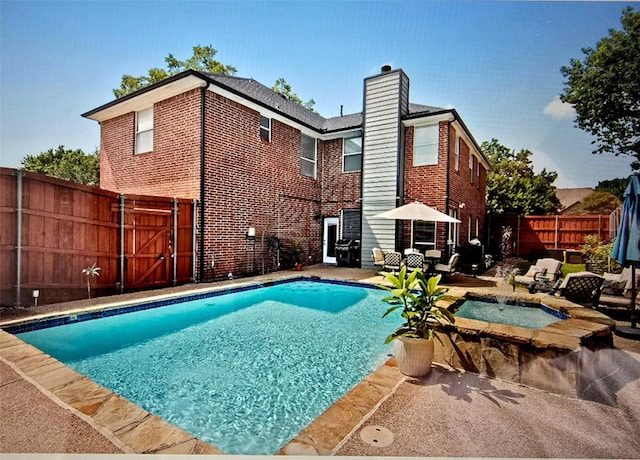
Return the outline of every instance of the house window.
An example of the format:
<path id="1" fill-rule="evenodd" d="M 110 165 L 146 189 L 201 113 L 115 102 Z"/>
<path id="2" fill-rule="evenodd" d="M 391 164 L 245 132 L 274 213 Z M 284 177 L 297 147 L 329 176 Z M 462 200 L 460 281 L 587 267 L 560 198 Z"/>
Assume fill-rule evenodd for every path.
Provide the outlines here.
<path id="1" fill-rule="evenodd" d="M 433 165 L 438 163 L 438 125 L 433 125 L 429 126 L 414 127 L 414 151 L 413 166 Z"/>
<path id="2" fill-rule="evenodd" d="M 303 176 L 315 178 L 316 172 L 316 140 L 309 136 L 302 134 L 301 137 L 301 173 Z"/>
<path id="3" fill-rule="evenodd" d="M 260 136 L 261 140 L 267 142 L 271 142 L 271 119 L 267 117 L 261 115 L 260 120 Z"/>
<path id="4" fill-rule="evenodd" d="M 436 245 L 436 222 L 414 221 L 414 247 L 423 251 L 429 249 L 434 249 Z"/>
<path id="5" fill-rule="evenodd" d="M 476 238 L 478 238 L 480 234 L 480 222 L 479 217 L 476 217 L 475 235 Z"/>
<path id="6" fill-rule="evenodd" d="M 342 239 L 351 239 L 360 240 L 361 220 L 361 215 L 359 209 L 352 209 L 348 210 L 342 210 Z"/>
<path id="7" fill-rule="evenodd" d="M 343 172 L 361 171 L 362 167 L 362 136 L 347 138 L 343 139 Z"/>
<path id="8" fill-rule="evenodd" d="M 138 154 L 153 151 L 153 131 L 154 127 L 153 112 L 153 107 L 136 112 L 136 126 L 135 149 L 135 153 Z"/>
<path id="9" fill-rule="evenodd" d="M 472 217 L 473 216 L 469 215 L 468 222 L 468 231 L 467 240 L 469 241 L 473 238 L 472 233 Z"/>
<path id="10" fill-rule="evenodd" d="M 470 182 L 473 183 L 474 183 L 475 168 L 476 159 L 474 155 L 470 155 L 469 163 L 470 175 Z"/>
<path id="11" fill-rule="evenodd" d="M 460 161 L 460 143 L 462 142 L 461 138 L 457 135 L 457 140 L 455 144 L 455 163 L 454 161 L 455 167 L 455 171 L 459 171 Z"/>

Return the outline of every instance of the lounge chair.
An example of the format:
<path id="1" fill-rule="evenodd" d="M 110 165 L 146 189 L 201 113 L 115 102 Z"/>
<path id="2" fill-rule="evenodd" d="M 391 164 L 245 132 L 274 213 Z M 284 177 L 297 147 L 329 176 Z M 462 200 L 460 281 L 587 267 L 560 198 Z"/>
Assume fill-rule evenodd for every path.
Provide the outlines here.
<path id="1" fill-rule="evenodd" d="M 604 281 L 603 277 L 591 272 L 578 272 L 572 273 L 566 276 L 558 288 L 558 294 L 570 301 L 581 304 L 591 306 L 597 308 L 601 292 L 601 288 Z"/>
<path id="2" fill-rule="evenodd" d="M 534 282 L 538 282 L 541 277 L 543 278 L 543 284 L 550 284 L 552 287 L 561 276 L 561 272 L 562 262 L 552 258 L 543 258 L 537 260 L 535 264 L 530 267 L 525 275 L 517 275 L 515 278 L 516 283 L 525 285 L 530 288 Z"/>
<path id="3" fill-rule="evenodd" d="M 384 267 L 384 255 L 381 249 L 377 247 L 373 247 L 375 248 L 372 248 L 372 258 L 373 264 L 382 267 Z"/>
<path id="4" fill-rule="evenodd" d="M 424 255 L 418 252 L 413 252 L 415 253 L 410 253 L 406 255 L 405 260 L 405 266 L 407 267 L 407 271 L 413 271 L 416 269 L 424 270 L 425 259 Z"/>
<path id="5" fill-rule="evenodd" d="M 624 268 L 622 272 L 618 274 L 607 273 L 603 273 L 604 281 L 599 301 L 599 305 L 604 308 L 608 307 L 619 308 L 625 310 L 630 308 L 630 301 L 632 292 L 631 273 L 631 268 Z M 636 269 L 636 285 L 638 290 L 640 290 L 640 269 Z M 640 304 L 640 294 L 636 298 L 636 309 Z"/>
<path id="6" fill-rule="evenodd" d="M 444 277 L 451 274 L 455 273 L 457 271 L 457 267 L 460 255 L 458 253 L 454 253 L 450 258 L 448 264 L 444 264 L 440 263 L 435 264 L 431 271 L 436 274 L 440 274 Z"/>
<path id="7" fill-rule="evenodd" d="M 400 270 L 402 262 L 402 255 L 398 252 L 384 252 L 384 262 L 383 269 L 388 271 L 395 272 Z"/>

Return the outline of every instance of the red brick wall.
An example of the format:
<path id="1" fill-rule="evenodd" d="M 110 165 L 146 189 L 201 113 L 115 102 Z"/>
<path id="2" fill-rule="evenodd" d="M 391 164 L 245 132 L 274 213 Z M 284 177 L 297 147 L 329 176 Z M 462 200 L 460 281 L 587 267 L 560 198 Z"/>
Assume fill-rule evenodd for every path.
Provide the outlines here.
<path id="1" fill-rule="evenodd" d="M 322 188 L 322 217 L 340 217 L 342 209 L 359 209 L 359 202 L 361 186 L 361 172 L 342 172 L 343 164 L 343 139 L 342 138 L 324 142 L 322 150 L 323 169 L 320 173 L 321 184 Z"/>
<path id="2" fill-rule="evenodd" d="M 447 121 L 439 123 L 439 152 L 437 165 L 413 166 L 413 138 L 414 128 L 409 126 L 406 130 L 405 161 L 405 185 L 404 202 L 408 203 L 417 199 L 428 205 L 436 208 L 442 212 L 449 213 L 445 210 L 447 191 L 447 164 L 449 168 L 450 191 L 449 209 L 458 209 L 458 217 L 461 221 L 460 227 L 460 244 L 467 242 L 469 215 L 472 216 L 475 236 L 475 217 L 479 216 L 481 228 L 484 224 L 485 204 L 486 171 L 481 166 L 481 176 L 479 181 L 474 176 L 474 183 L 470 183 L 469 168 L 469 146 L 463 141 L 460 148 L 460 166 L 458 171 L 455 170 L 455 155 L 456 129 Z M 438 249 L 444 249 L 446 242 L 445 224 L 438 224 L 436 244 Z M 410 224 L 404 224 L 403 234 L 406 242 L 410 241 Z M 461 202 L 465 204 L 463 208 L 458 207 Z"/>
<path id="3" fill-rule="evenodd" d="M 154 104 L 154 128 L 153 151 L 141 154 L 134 154 L 135 136 L 135 116 L 133 112 L 102 122 L 101 127 L 101 145 L 100 184 L 101 188 L 125 194 L 140 194 L 158 196 L 173 196 L 183 198 L 199 198 L 200 140 L 200 90 L 196 89 L 158 103 Z"/>
<path id="4" fill-rule="evenodd" d="M 284 242 L 283 257 L 295 241 L 299 244 L 303 253 L 302 258 L 305 263 L 318 262 L 321 256 L 320 237 L 321 221 L 314 218 L 320 215 L 320 180 L 301 176 L 300 168 L 300 154 L 301 132 L 274 119 L 272 123 L 271 142 L 262 141 L 259 136 L 260 114 L 214 93 L 208 92 L 206 102 L 206 141 L 205 164 L 206 172 L 205 260 L 209 261 L 213 254 L 216 262 L 215 273 L 204 276 L 226 277 L 229 272 L 240 275 L 261 270 L 266 247 L 262 246 L 262 235 L 278 236 Z M 245 233 L 249 226 L 256 227 L 255 262 L 253 241 L 246 240 Z M 273 266 L 273 258 L 265 254 L 264 261 L 266 270 Z M 317 154 L 317 171 L 321 170 L 321 155 Z"/>

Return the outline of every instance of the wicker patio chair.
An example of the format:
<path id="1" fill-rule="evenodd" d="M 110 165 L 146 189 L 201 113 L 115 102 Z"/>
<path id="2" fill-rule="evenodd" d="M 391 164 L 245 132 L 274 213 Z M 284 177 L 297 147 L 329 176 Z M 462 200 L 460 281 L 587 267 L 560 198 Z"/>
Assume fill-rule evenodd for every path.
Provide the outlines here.
<path id="1" fill-rule="evenodd" d="M 400 270 L 402 262 L 402 257 L 401 253 L 397 252 L 384 252 L 384 262 L 383 269 L 388 271 L 395 272 Z"/>
<path id="2" fill-rule="evenodd" d="M 598 306 L 602 285 L 604 281 L 603 277 L 591 272 L 580 272 L 576 273 L 572 273 L 566 276 L 558 288 L 558 294 L 570 301 L 580 304 L 592 306 L 594 309 Z"/>

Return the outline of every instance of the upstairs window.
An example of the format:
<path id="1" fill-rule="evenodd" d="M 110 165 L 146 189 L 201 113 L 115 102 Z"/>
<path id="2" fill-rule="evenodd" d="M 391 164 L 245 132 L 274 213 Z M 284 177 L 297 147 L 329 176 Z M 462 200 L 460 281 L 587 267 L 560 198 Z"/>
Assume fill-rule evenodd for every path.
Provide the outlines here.
<path id="1" fill-rule="evenodd" d="M 260 120 L 260 136 L 261 140 L 267 142 L 271 142 L 271 119 L 267 117 L 261 115 Z"/>
<path id="2" fill-rule="evenodd" d="M 470 155 L 469 162 L 470 178 L 470 182 L 474 184 L 475 169 L 476 159 L 474 155 Z"/>
<path id="3" fill-rule="evenodd" d="M 433 125 L 429 126 L 414 127 L 414 151 L 413 166 L 434 165 L 438 163 L 438 125 Z"/>
<path id="4" fill-rule="evenodd" d="M 362 137 L 358 136 L 359 137 L 347 138 L 343 139 L 343 172 L 348 172 L 361 171 L 362 167 Z"/>
<path id="5" fill-rule="evenodd" d="M 301 137 L 301 175 L 308 177 L 315 178 L 316 174 L 316 140 L 309 136 L 302 134 Z"/>
<path id="6" fill-rule="evenodd" d="M 153 151 L 153 131 L 154 127 L 153 114 L 153 107 L 136 112 L 136 126 L 135 149 L 135 153 L 138 154 Z"/>
<path id="7" fill-rule="evenodd" d="M 457 137 L 457 141 L 455 144 L 455 171 L 459 171 L 460 163 L 460 144 L 462 140 L 458 135 Z"/>

